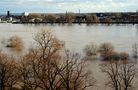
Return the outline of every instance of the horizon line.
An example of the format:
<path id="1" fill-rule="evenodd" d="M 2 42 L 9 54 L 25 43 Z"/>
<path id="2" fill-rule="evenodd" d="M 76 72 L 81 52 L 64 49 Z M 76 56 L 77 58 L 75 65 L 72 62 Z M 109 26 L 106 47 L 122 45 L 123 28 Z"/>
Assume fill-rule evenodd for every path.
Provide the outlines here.
<path id="1" fill-rule="evenodd" d="M 53 14 L 64 13 L 137 13 L 138 11 L 110 11 L 96 12 L 74 12 L 68 11 L 64 12 L 26 12 L 28 11 L 20 12 L 12 12 L 9 10 L 6 11 L 6 12 L 0 12 L 0 14 L 7 14 L 7 12 L 8 11 L 10 11 L 11 14 L 17 14 L 26 13 L 24 12 L 29 13 L 33 14 L 32 13 L 47 14 L 45 13 L 49 14 Z"/>

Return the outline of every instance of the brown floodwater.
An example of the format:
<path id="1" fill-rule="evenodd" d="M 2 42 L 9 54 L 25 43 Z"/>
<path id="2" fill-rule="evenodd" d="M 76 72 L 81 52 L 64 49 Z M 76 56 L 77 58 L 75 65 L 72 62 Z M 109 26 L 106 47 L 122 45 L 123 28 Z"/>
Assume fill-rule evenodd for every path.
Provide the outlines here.
<path id="1" fill-rule="evenodd" d="M 81 24 L 75 24 L 71 25 L 65 24 L 64 25 L 60 24 L 52 24 L 54 25 L 48 24 L 16 24 L 4 23 L 0 23 L 0 49 L 7 53 L 13 54 L 13 52 L 5 47 L 5 43 L 4 41 L 8 39 L 10 37 L 16 35 L 22 38 L 24 42 L 24 50 L 26 51 L 34 46 L 34 42 L 33 39 L 36 33 L 42 30 L 42 29 L 46 29 L 51 30 L 52 33 L 60 40 L 65 41 L 65 46 L 72 51 L 82 53 L 83 50 L 85 46 L 91 42 L 93 42 L 97 44 L 98 46 L 100 43 L 107 42 L 112 43 L 114 46 L 116 51 L 123 52 L 127 52 L 131 54 L 132 52 L 132 45 L 136 43 L 138 43 L 138 26 L 136 23 L 135 25 L 131 24 L 120 24 L 106 25 L 102 24 L 94 25 L 96 24 L 91 25 Z M 100 71 L 99 64 L 102 62 L 101 61 L 94 61 L 90 61 L 90 63 L 89 67 L 93 72 L 93 74 L 97 80 L 97 86 L 95 90 L 110 90 L 110 89 L 104 86 L 104 83 L 107 79 L 105 75 Z M 138 85 L 138 79 L 136 79 L 136 85 Z M 14 55 L 16 54 L 14 51 Z"/>

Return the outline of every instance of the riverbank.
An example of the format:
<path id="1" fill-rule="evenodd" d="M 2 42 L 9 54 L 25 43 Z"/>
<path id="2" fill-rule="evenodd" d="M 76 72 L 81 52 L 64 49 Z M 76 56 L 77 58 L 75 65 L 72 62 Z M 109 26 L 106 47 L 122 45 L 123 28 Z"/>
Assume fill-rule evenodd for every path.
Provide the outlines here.
<path id="1" fill-rule="evenodd" d="M 138 21 L 134 22 L 109 22 L 111 23 L 103 22 L 98 23 L 92 22 L 74 22 L 70 23 L 66 22 L 62 23 L 56 22 L 12 22 L 12 24 L 138 24 Z"/>

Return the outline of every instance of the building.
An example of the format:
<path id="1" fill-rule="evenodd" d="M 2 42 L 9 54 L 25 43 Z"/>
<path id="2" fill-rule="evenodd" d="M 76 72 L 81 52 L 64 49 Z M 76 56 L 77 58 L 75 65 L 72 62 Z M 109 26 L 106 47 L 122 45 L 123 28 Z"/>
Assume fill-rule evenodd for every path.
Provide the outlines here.
<path id="1" fill-rule="evenodd" d="M 7 11 L 7 17 L 10 17 L 10 11 Z"/>
<path id="2" fill-rule="evenodd" d="M 28 16 L 30 14 L 26 12 L 25 12 L 21 15 L 24 16 Z"/>
<path id="3" fill-rule="evenodd" d="M 85 22 L 86 20 L 86 15 L 84 14 L 76 14 L 76 22 L 80 23 L 81 22 Z"/>

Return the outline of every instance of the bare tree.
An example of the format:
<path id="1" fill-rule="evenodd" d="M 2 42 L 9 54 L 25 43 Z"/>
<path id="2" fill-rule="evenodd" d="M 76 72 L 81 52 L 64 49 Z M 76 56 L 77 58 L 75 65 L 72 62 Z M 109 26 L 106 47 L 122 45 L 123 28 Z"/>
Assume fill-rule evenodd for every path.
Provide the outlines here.
<path id="1" fill-rule="evenodd" d="M 133 57 L 136 61 L 138 57 L 138 44 L 134 44 L 132 47 L 132 51 Z"/>
<path id="2" fill-rule="evenodd" d="M 125 60 L 123 61 L 129 60 L 129 54 L 125 52 L 121 52 L 120 55 L 120 60 Z"/>
<path id="3" fill-rule="evenodd" d="M 81 60 L 81 59 L 78 54 L 71 54 L 70 52 L 66 52 L 65 55 L 66 56 L 62 56 L 64 55 L 63 51 L 60 51 L 63 49 L 63 45 L 62 42 L 57 39 L 48 31 L 43 31 L 39 33 L 36 35 L 35 40 L 37 44 L 38 45 L 36 49 L 32 49 L 24 56 L 22 61 L 20 62 L 19 63 L 20 81 L 21 82 L 20 84 L 24 90 L 29 90 L 27 89 L 34 90 L 39 90 L 37 89 L 44 90 L 85 90 L 86 88 L 94 85 L 95 81 L 94 79 L 89 76 L 91 75 L 89 72 L 85 67 L 85 60 Z"/>
<path id="4" fill-rule="evenodd" d="M 99 23 L 100 22 L 98 18 L 95 14 L 90 14 L 92 15 L 87 15 L 86 18 L 86 22 L 89 23 Z"/>
<path id="5" fill-rule="evenodd" d="M 46 16 L 45 19 L 46 22 L 55 23 L 56 21 L 56 17 L 57 16 L 53 15 L 50 14 Z"/>
<path id="6" fill-rule="evenodd" d="M 114 49 L 114 48 L 112 44 L 108 43 L 104 43 L 100 45 L 99 50 L 101 56 L 104 60 L 108 60 L 108 55 L 109 57 L 112 53 L 113 55 Z"/>
<path id="7" fill-rule="evenodd" d="M 114 48 L 112 44 L 110 43 L 103 43 L 101 44 L 99 49 L 101 53 L 105 53 L 114 51 Z"/>
<path id="8" fill-rule="evenodd" d="M 42 31 L 38 33 L 34 39 L 36 42 L 38 46 L 39 51 L 38 49 L 39 53 L 40 51 L 41 59 L 46 60 L 50 57 L 56 53 L 61 49 L 62 49 L 63 45 L 63 43 L 54 36 L 53 36 L 51 32 L 47 30 L 42 30 Z"/>
<path id="9" fill-rule="evenodd" d="M 1 51 L 0 54 L 0 90 L 5 90 L 6 89 L 13 90 L 13 86 L 17 84 L 18 80 L 17 71 L 16 64 L 13 60 L 9 59 L 7 55 L 2 53 Z"/>
<path id="10" fill-rule="evenodd" d="M 60 67 L 61 68 L 57 67 L 57 69 L 59 73 L 59 75 L 61 79 L 62 89 L 65 90 L 86 90 L 86 88 L 91 87 L 95 85 L 95 80 L 91 75 L 91 74 L 88 70 L 87 68 L 86 70 L 86 60 L 81 60 L 80 56 L 78 55 L 80 54 L 74 53 L 69 52 L 71 51 L 65 50 L 65 58 L 63 58 L 63 62 Z"/>
<path id="11" fill-rule="evenodd" d="M 136 77 L 136 71 L 137 73 L 135 65 L 132 63 L 127 61 L 123 61 L 119 68 L 120 70 L 119 76 L 122 80 L 122 86 L 123 90 L 130 90 L 131 89 L 132 90 L 133 86 L 133 82 L 135 75 Z"/>
<path id="12" fill-rule="evenodd" d="M 20 38 L 20 37 L 15 35 L 15 36 L 10 37 L 8 40 L 8 42 L 7 47 L 8 47 L 15 51 L 22 51 L 24 47 L 24 44 L 22 38 Z"/>
<path id="13" fill-rule="evenodd" d="M 104 22 L 108 24 L 108 25 L 112 23 L 114 21 L 110 18 L 109 17 L 105 18 Z"/>
<path id="14" fill-rule="evenodd" d="M 19 79 L 20 77 L 19 81 L 20 83 L 19 84 L 23 90 L 29 90 L 27 89 L 32 90 L 36 90 L 37 89 L 37 85 L 39 84 L 36 84 L 40 82 L 37 82 L 35 77 L 34 74 L 32 64 L 34 59 L 35 61 L 36 57 L 35 55 L 37 55 L 37 53 L 35 53 L 35 50 L 30 50 L 28 54 L 23 57 L 21 61 L 19 61 L 18 66 Z"/>
<path id="15" fill-rule="evenodd" d="M 43 31 L 39 33 L 38 33 L 35 38 L 35 40 L 38 46 L 36 50 L 34 51 L 33 49 L 33 53 L 29 53 L 28 56 L 34 57 L 32 58 L 27 58 L 32 61 L 31 62 L 30 64 L 32 69 L 33 75 L 33 77 L 35 80 L 36 81 L 40 83 L 34 83 L 40 88 L 44 90 L 59 90 L 59 85 L 58 87 L 59 82 L 58 80 L 59 76 L 58 78 L 58 73 L 55 67 L 54 66 L 54 65 L 58 65 L 59 61 L 60 61 L 59 50 L 62 49 L 63 45 L 59 40 L 52 35 L 50 31 Z"/>
<path id="16" fill-rule="evenodd" d="M 70 12 L 71 13 L 66 13 L 66 17 L 65 18 L 67 23 L 71 23 L 75 21 L 75 14 Z"/>
<path id="17" fill-rule="evenodd" d="M 111 87 L 115 90 L 121 90 L 121 81 L 119 77 L 119 73 L 118 68 L 119 68 L 118 63 L 117 61 L 110 61 L 108 62 L 107 62 L 103 64 L 101 64 L 101 68 L 102 72 L 106 73 L 108 75 L 109 81 L 105 84 Z"/>
<path id="18" fill-rule="evenodd" d="M 89 44 L 85 46 L 87 47 L 84 48 L 84 52 L 86 55 L 87 56 L 96 56 L 98 52 L 98 46 L 96 44 L 92 43 Z"/>
<path id="19" fill-rule="evenodd" d="M 133 87 L 132 81 L 133 83 L 134 78 L 136 75 L 136 68 L 134 64 L 135 63 L 131 63 L 127 61 L 129 60 L 120 61 L 116 61 L 112 60 L 111 61 L 103 63 L 102 65 L 101 63 L 101 68 L 102 72 L 106 73 L 108 75 L 109 79 L 108 83 L 106 83 L 107 85 L 111 87 L 115 90 L 127 90 L 131 89 L 132 90 L 132 85 Z"/>
<path id="20" fill-rule="evenodd" d="M 62 43 L 51 35 L 51 33 L 47 32 L 42 32 L 44 33 L 40 33 L 35 40 L 37 41 L 39 46 L 40 46 L 40 51 L 43 53 L 39 53 L 41 58 L 37 59 L 38 62 L 36 66 L 34 66 L 39 68 L 34 68 L 34 70 L 37 76 L 42 84 L 41 85 L 43 84 L 42 89 L 51 90 L 59 90 L 63 89 L 68 90 L 84 90 L 84 89 L 93 85 L 94 84 L 89 82 L 89 81 L 93 82 L 95 81 L 90 79 L 92 78 L 89 78 L 89 74 L 85 68 L 84 65 L 85 65 L 83 61 L 81 61 L 81 60 L 77 54 L 72 54 L 68 52 L 65 53 L 66 56 L 65 57 L 62 61 L 61 58 L 62 56 L 56 53 L 63 47 Z M 39 66 L 41 67 L 38 67 Z"/>

